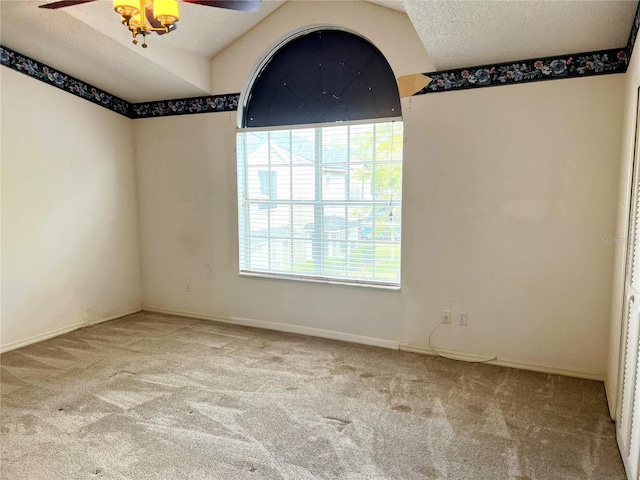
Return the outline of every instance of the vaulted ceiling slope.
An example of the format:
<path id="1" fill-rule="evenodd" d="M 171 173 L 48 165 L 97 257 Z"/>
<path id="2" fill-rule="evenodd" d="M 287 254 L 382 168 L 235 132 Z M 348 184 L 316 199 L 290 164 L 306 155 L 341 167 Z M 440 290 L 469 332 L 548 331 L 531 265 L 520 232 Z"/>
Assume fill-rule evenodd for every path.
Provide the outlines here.
<path id="1" fill-rule="evenodd" d="M 247 13 L 182 3 L 179 29 L 169 35 L 150 37 L 147 50 L 132 44 L 130 34 L 121 26 L 109 0 L 103 0 L 57 10 L 44 10 L 36 7 L 46 1 L 20 0 L 0 0 L 0 43 L 131 102 L 137 102 L 198 96 L 221 92 L 211 85 L 210 59 L 247 32 L 288 1 L 322 1 L 331 9 L 337 0 L 264 0 L 259 12 Z M 368 0 L 380 6 L 407 13 L 436 66 L 440 70 L 515 60 L 620 47 L 626 44 L 638 2 L 634 1 L 499 0 Z"/>

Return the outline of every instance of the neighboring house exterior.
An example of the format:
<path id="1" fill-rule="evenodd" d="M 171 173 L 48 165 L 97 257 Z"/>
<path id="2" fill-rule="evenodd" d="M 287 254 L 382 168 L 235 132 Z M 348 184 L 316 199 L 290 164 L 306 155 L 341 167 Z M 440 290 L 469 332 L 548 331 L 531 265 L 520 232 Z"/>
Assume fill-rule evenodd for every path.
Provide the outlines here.
<path id="1" fill-rule="evenodd" d="M 325 248 L 321 255 L 327 258 L 349 256 L 350 241 L 370 237 L 373 216 L 370 208 L 347 206 L 346 200 L 371 200 L 371 183 L 357 172 L 364 167 L 357 160 L 344 158 L 344 149 L 333 149 L 323 145 L 322 166 L 316 165 L 316 142 L 312 136 L 314 129 L 301 129 L 290 132 L 268 131 L 247 133 L 240 141 L 239 151 L 244 151 L 246 156 L 245 198 L 241 202 L 249 228 L 251 265 L 254 269 L 287 270 L 298 270 L 302 273 L 308 273 L 314 256 L 313 245 L 314 235 L 324 235 Z M 321 199 L 325 202 L 320 217 L 315 202 L 316 191 L 321 192 Z M 360 222 L 366 219 L 368 223 L 361 229 Z"/>

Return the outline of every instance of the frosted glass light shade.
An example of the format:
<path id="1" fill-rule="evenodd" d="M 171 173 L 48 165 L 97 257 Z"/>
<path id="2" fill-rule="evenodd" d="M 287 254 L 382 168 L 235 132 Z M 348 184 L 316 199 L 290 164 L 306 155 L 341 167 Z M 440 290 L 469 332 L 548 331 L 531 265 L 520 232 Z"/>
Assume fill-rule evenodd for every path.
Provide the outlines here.
<path id="1" fill-rule="evenodd" d="M 145 12 L 146 0 L 139 0 L 137 3 L 138 9 L 137 7 L 137 12 L 130 21 L 130 25 L 134 26 L 142 30 L 145 30 L 146 24 L 146 16 Z"/>
<path id="2" fill-rule="evenodd" d="M 118 13 L 124 17 L 131 17 L 139 13 L 140 13 L 140 1 L 132 0 L 114 0 L 114 10 Z"/>
<path id="3" fill-rule="evenodd" d="M 174 23 L 179 20 L 179 11 L 178 4 L 177 0 L 154 0 L 153 4 L 154 6 L 154 18 L 160 22 L 164 25 L 170 25 Z"/>

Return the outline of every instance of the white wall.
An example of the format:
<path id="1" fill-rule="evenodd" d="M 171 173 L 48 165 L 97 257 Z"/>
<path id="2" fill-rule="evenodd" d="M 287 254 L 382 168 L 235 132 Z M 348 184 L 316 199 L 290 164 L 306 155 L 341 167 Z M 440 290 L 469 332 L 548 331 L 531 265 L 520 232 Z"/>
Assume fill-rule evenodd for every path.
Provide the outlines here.
<path id="1" fill-rule="evenodd" d="M 451 326 L 437 342 L 446 348 L 489 355 L 498 358 L 577 371 L 604 373 L 606 366 L 612 266 L 615 246 L 603 242 L 603 237 L 614 237 L 621 107 L 620 91 L 625 77 L 619 76 L 567 80 L 424 96 L 411 99 L 411 108 L 402 108 L 405 121 L 405 170 L 403 250 L 404 280 L 415 294 L 408 302 L 408 342 L 425 345 L 430 327 L 449 300 L 456 300 L 457 309 L 469 312 L 469 327 Z"/>
<path id="2" fill-rule="evenodd" d="M 141 298 L 133 139 L 131 120 L 6 68 L 1 68 L 2 129 L 1 133 L 2 189 L 2 266 L 1 347 L 3 351 L 74 328 L 88 319 L 92 322 L 140 309 Z"/>
<path id="3" fill-rule="evenodd" d="M 631 179 L 633 164 L 634 144 L 636 124 L 636 111 L 638 103 L 638 88 L 640 88 L 640 43 L 637 43 L 625 76 L 626 82 L 621 93 L 624 103 L 624 113 L 623 117 L 621 159 L 619 173 L 619 193 L 617 207 L 617 220 L 615 236 L 620 241 L 615 245 L 616 252 L 614 265 L 613 288 L 607 375 L 605 384 L 609 403 L 609 409 L 613 418 L 618 419 L 617 405 L 618 375 L 622 318 L 625 304 L 623 300 L 627 233 L 629 214 L 629 206 L 631 191 Z"/>
<path id="4" fill-rule="evenodd" d="M 363 36 L 384 52 L 389 63 L 396 76 L 434 71 L 435 67 L 406 14 L 361 1 L 350 1 L 332 2 L 307 0 L 288 2 L 235 42 L 212 59 L 211 65 L 212 79 L 212 91 L 218 93 L 240 92 L 244 88 L 258 63 L 279 43 L 301 29 L 317 26 L 337 26 L 351 30 Z"/>
<path id="5" fill-rule="evenodd" d="M 624 75 L 600 77 L 427 95 L 403 100 L 405 127 L 405 173 L 403 219 L 403 278 L 401 291 L 240 277 L 238 271 L 235 140 L 236 113 L 224 113 L 134 121 L 140 198 L 143 295 L 146 307 L 212 316 L 283 323 L 278 328 L 310 327 L 426 347 L 429 332 L 453 299 L 454 309 L 468 311 L 469 327 L 447 326 L 434 339 L 441 348 L 472 354 L 484 354 L 529 367 L 553 368 L 601 378 L 606 370 L 614 247 L 601 239 L 614 236 Z M 215 92 L 241 91 L 253 67 L 275 41 L 304 26 L 319 24 L 343 25 L 371 39 L 387 57 L 397 76 L 431 69 L 429 58 L 405 15 L 371 5 L 333 4 L 329 10 L 324 2 L 295 2 L 284 6 L 212 61 Z"/>

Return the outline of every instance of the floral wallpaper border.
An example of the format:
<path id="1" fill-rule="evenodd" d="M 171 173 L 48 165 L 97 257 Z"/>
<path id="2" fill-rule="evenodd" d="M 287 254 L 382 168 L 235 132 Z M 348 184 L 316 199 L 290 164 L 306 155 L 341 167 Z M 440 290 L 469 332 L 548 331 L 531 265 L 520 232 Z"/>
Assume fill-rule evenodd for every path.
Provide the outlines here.
<path id="1" fill-rule="evenodd" d="M 627 47 L 623 48 L 549 57 L 538 58 L 488 65 L 477 66 L 423 74 L 431 78 L 430 83 L 414 95 L 486 87 L 554 80 L 565 78 L 573 78 L 626 72 L 628 61 Z"/>
<path id="2" fill-rule="evenodd" d="M 638 5 L 630 33 L 627 45 L 627 56 L 630 60 L 634 48 L 640 27 L 640 1 Z"/>
<path id="3" fill-rule="evenodd" d="M 79 80 L 71 76 L 5 46 L 0 45 L 0 64 L 11 69 L 24 74 L 67 92 L 125 116 L 131 118 L 131 104 L 124 100 L 94 86 Z"/>
<path id="4" fill-rule="evenodd" d="M 0 45 L 0 64 L 11 69 L 53 86 L 132 119 L 187 114 L 216 112 L 237 110 L 240 93 L 207 96 L 139 103 L 131 103 L 90 84 L 81 81 L 48 65 L 44 64 L 10 48 Z"/>
<path id="5" fill-rule="evenodd" d="M 168 100 L 132 104 L 133 119 L 178 115 L 187 114 L 233 111 L 237 111 L 240 94 L 236 93 L 233 94 L 227 94 Z"/>
<path id="6" fill-rule="evenodd" d="M 431 78 L 430 83 L 414 95 L 523 83 L 619 73 L 625 73 L 640 27 L 640 4 L 639 4 L 627 46 L 616 49 L 540 58 L 464 68 L 446 71 L 423 73 Z M 131 103 L 42 63 L 3 45 L 0 45 L 0 64 L 132 119 L 203 113 L 237 111 L 240 94 L 236 93 L 137 103 Z"/>

